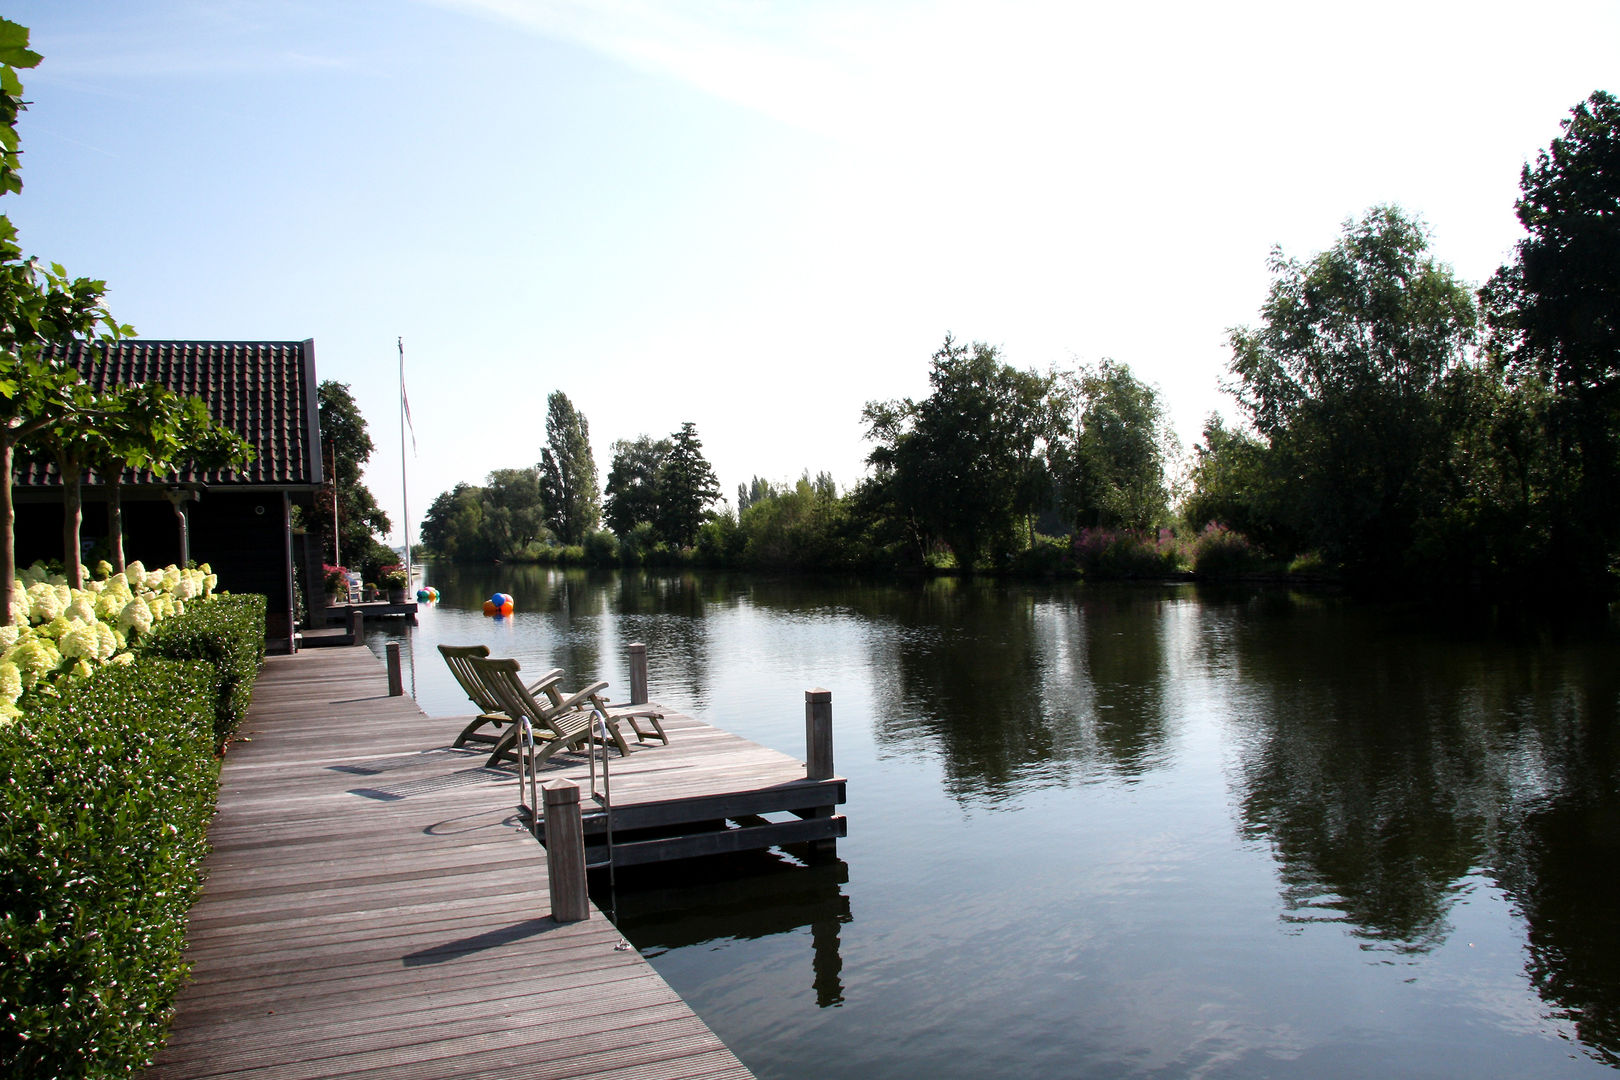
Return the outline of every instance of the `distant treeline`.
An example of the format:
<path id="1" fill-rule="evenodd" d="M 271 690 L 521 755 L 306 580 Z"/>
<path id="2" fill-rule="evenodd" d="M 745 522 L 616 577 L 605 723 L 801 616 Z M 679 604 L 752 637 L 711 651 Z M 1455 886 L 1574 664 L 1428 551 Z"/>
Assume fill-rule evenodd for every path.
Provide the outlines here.
<path id="1" fill-rule="evenodd" d="M 598 565 L 699 565 L 756 569 L 853 570 L 956 569 L 1156 576 L 1188 569 L 1205 575 L 1310 569 L 1359 583 L 1610 595 L 1620 569 L 1620 102 L 1600 91 L 1571 111 L 1560 137 L 1523 169 L 1517 214 L 1526 231 L 1511 261 L 1475 292 L 1430 254 L 1427 228 L 1395 206 L 1376 207 L 1346 224 L 1336 245 L 1304 262 L 1273 251 L 1271 288 L 1256 326 L 1230 330 L 1230 384 L 1244 422 L 1233 428 L 1214 415 L 1187 456 L 1174 444 L 1158 392 L 1115 361 L 1040 374 L 1008 366 L 993 346 L 947 339 L 932 358 L 929 396 L 865 404 L 869 475 L 841 495 L 827 474 L 779 483 L 756 477 L 727 505 L 690 422 L 668 437 L 616 442 L 605 488 L 598 491 L 585 420 L 559 391 L 549 401 L 547 444 L 537 467 L 492 472 L 484 486 L 459 485 L 433 502 L 421 535 L 436 555 L 456 560 L 531 559 Z"/>

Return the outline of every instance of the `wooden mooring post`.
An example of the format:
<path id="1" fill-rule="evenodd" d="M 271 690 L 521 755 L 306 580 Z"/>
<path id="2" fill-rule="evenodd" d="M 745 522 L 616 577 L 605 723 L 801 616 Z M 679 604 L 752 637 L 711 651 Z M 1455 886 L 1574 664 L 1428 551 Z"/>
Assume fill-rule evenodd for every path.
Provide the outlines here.
<path id="1" fill-rule="evenodd" d="M 363 629 L 364 615 L 362 611 L 357 608 L 351 609 L 350 638 L 349 645 L 354 646 L 364 645 L 364 636 Z"/>
<path id="2" fill-rule="evenodd" d="M 583 826 L 578 783 L 565 779 L 556 779 L 542 785 L 544 812 L 548 882 L 553 919 L 560 923 L 581 921 L 589 918 L 589 904 Z"/>
<path id="3" fill-rule="evenodd" d="M 640 705 L 648 703 L 647 648 L 645 644 L 640 642 L 627 645 L 629 657 L 629 679 L 630 705 Z"/>
<path id="4" fill-rule="evenodd" d="M 388 680 L 389 696 L 403 696 L 404 692 L 400 642 L 387 642 L 385 648 Z"/>
<path id="5" fill-rule="evenodd" d="M 818 688 L 805 691 L 806 747 L 806 778 L 812 780 L 825 780 L 834 777 L 831 692 L 825 689 Z M 810 841 L 808 846 L 811 856 L 818 860 L 836 858 L 836 839 Z M 833 817 L 834 807 L 826 806 L 813 809 L 807 817 Z"/>

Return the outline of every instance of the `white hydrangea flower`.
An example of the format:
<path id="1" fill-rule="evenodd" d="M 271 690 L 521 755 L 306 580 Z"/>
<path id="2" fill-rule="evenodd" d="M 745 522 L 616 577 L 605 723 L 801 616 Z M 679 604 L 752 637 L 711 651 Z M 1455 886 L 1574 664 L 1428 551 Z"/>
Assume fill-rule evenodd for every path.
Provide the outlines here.
<path id="1" fill-rule="evenodd" d="M 95 646 L 95 631 L 87 624 L 74 621 L 57 636 L 57 648 L 65 658 L 76 658 L 93 654 Z"/>
<path id="2" fill-rule="evenodd" d="M 0 660 L 0 705 L 9 705 L 14 706 L 24 690 L 22 675 L 16 664 L 9 661 Z"/>
<path id="3" fill-rule="evenodd" d="M 90 593 L 78 592 L 73 594 L 63 613 L 65 617 L 88 623 L 93 623 L 99 619 L 93 597 Z"/>
<path id="4" fill-rule="evenodd" d="M 109 664 L 124 664 L 133 663 L 135 659 L 135 653 L 126 651 L 121 651 L 109 659 Z"/>
<path id="5" fill-rule="evenodd" d="M 62 661 L 61 655 L 52 641 L 35 636 L 31 636 L 20 641 L 6 652 L 0 659 L 12 663 L 19 670 L 25 690 L 33 688 L 55 671 Z"/>
<path id="6" fill-rule="evenodd" d="M 153 612 L 146 600 L 140 597 L 132 597 L 119 613 L 117 620 L 118 627 L 126 632 L 132 631 L 138 635 L 144 635 L 150 630 L 154 620 Z"/>
<path id="7" fill-rule="evenodd" d="M 143 581 L 146 573 L 144 565 L 140 560 L 135 560 L 126 563 L 124 574 L 127 583 L 131 583 Z"/>
<path id="8" fill-rule="evenodd" d="M 24 634 L 32 632 L 27 627 L 14 623 L 0 627 L 0 654 L 12 647 Z"/>
<path id="9" fill-rule="evenodd" d="M 27 594 L 30 607 L 29 614 L 30 620 L 36 622 L 48 622 L 60 615 L 65 605 L 55 589 L 47 583 L 37 582 L 28 587 Z"/>
<path id="10" fill-rule="evenodd" d="M 46 582 L 49 575 L 43 563 L 36 561 L 17 573 L 17 579 L 23 583 L 25 587 Z"/>
<path id="11" fill-rule="evenodd" d="M 96 617 L 104 621 L 115 622 L 130 598 L 127 593 L 107 588 L 97 595 L 94 606 Z"/>

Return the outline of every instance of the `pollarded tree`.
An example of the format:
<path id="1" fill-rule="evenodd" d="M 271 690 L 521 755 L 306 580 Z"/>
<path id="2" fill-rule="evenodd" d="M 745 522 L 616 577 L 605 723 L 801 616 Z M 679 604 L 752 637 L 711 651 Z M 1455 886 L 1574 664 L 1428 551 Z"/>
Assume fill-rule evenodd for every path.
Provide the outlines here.
<path id="1" fill-rule="evenodd" d="M 563 544 L 580 544 L 587 533 L 597 528 L 600 518 L 600 495 L 586 418 L 576 410 L 563 392 L 555 391 L 548 396 L 547 423 L 547 447 L 543 448 L 539 467 L 541 492 L 546 514 L 546 524 Z"/>
<path id="2" fill-rule="evenodd" d="M 42 266 L 36 258 L 23 259 L 11 221 L 0 214 L 0 621 L 9 621 L 9 601 L 15 580 L 15 518 L 11 486 L 17 447 L 40 432 L 73 416 L 84 400 L 79 372 L 60 360 L 42 358 L 44 347 L 88 339 L 111 341 L 134 332 L 116 321 L 102 304 L 105 282 L 84 278 L 70 278 L 60 265 Z M 28 48 L 29 30 L 9 20 L 0 19 L 0 195 L 20 191 L 17 119 L 26 106 L 17 70 L 35 67 L 42 57 Z"/>
<path id="3" fill-rule="evenodd" d="M 1499 269 L 1482 293 L 1493 342 L 1519 375 L 1538 379 L 1550 389 L 1548 425 L 1563 478 L 1553 491 L 1555 559 L 1588 579 L 1605 576 L 1608 564 L 1620 550 L 1620 500 L 1615 493 L 1620 480 L 1620 100 L 1602 91 L 1594 93 L 1562 122 L 1563 134 L 1522 171 L 1517 215 L 1529 234 L 1517 244 L 1515 261 Z"/>
<path id="4" fill-rule="evenodd" d="M 670 438 L 670 450 L 660 466 L 658 484 L 659 519 L 655 523 L 662 538 L 672 545 L 687 547 L 694 543 L 709 509 L 720 496 L 720 486 L 711 466 L 702 453 L 702 443 L 696 432 L 694 423 L 687 421 Z"/>
<path id="5" fill-rule="evenodd" d="M 633 440 L 620 440 L 613 443 L 613 456 L 605 490 L 606 509 L 605 514 L 608 527 L 623 540 L 640 523 L 655 525 L 659 519 L 659 476 L 662 465 L 672 449 L 671 441 L 642 435 Z"/>
<path id="6" fill-rule="evenodd" d="M 1445 492 L 1435 479 L 1450 445 L 1442 394 L 1447 374 L 1466 360 L 1476 315 L 1469 291 L 1428 254 L 1428 230 L 1395 207 L 1384 206 L 1345 224 L 1340 241 L 1304 264 L 1274 251 L 1270 264 L 1274 277 L 1258 328 L 1230 331 L 1237 398 L 1267 446 L 1268 465 L 1278 481 L 1281 522 L 1298 548 L 1319 548 L 1325 555 L 1359 569 L 1396 567 L 1408 552 L 1416 522 L 1444 502 Z"/>

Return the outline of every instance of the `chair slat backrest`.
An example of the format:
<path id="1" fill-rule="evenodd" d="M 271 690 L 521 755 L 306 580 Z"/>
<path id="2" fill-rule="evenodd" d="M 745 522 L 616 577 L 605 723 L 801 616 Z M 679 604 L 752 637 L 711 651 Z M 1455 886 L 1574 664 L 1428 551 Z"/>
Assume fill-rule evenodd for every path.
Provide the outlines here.
<path id="1" fill-rule="evenodd" d="M 506 711 L 500 699 L 487 684 L 471 661 L 488 658 L 489 648 L 483 645 L 459 646 L 442 645 L 437 646 L 453 675 L 476 707 L 484 714 L 500 714 Z"/>
<path id="2" fill-rule="evenodd" d="M 477 676 L 503 706 L 503 711 L 512 718 L 527 717 L 533 727 L 549 730 L 571 742 L 575 736 L 588 730 L 591 717 L 589 710 L 551 708 L 537 699 L 523 683 L 519 673 L 521 669 L 518 660 L 507 658 L 472 658 L 468 661 Z"/>

